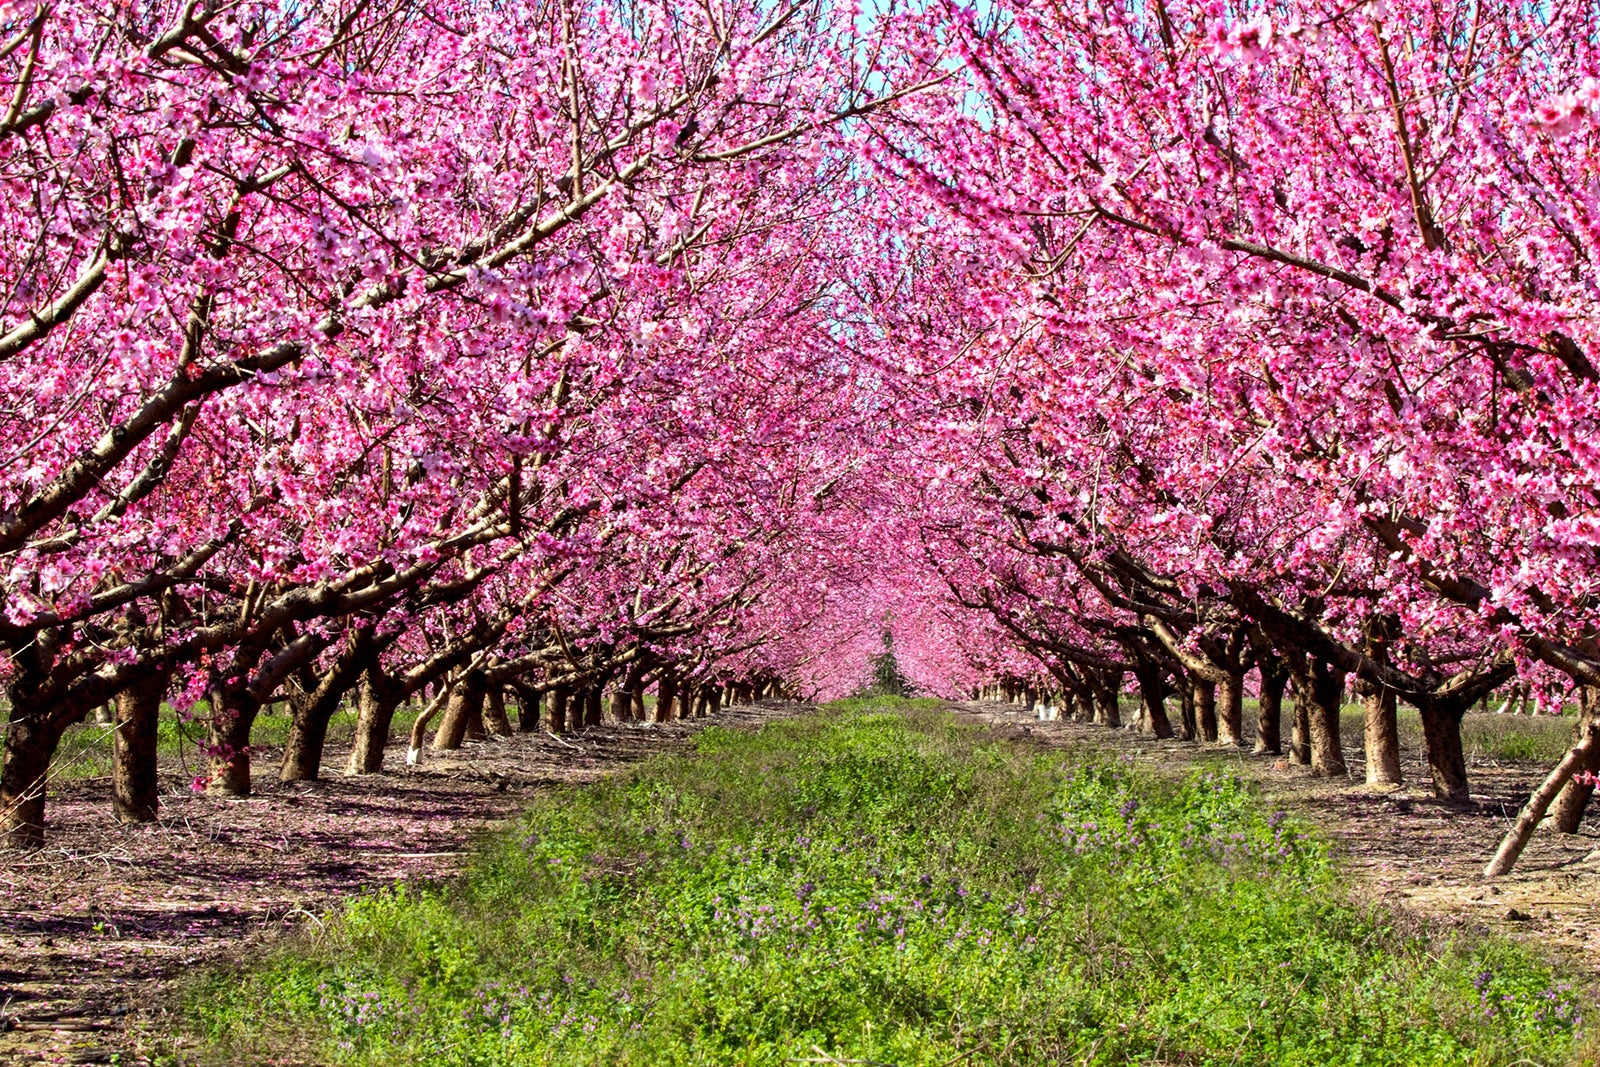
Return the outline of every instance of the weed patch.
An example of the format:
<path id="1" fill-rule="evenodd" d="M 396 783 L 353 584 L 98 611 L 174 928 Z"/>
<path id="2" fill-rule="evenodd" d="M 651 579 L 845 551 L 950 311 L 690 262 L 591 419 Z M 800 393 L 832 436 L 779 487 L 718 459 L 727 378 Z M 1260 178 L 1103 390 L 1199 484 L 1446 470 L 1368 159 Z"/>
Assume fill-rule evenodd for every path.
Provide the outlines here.
<path id="1" fill-rule="evenodd" d="M 1322 844 L 1295 818 L 1266 809 L 1238 778 L 1206 770 L 1179 781 L 1155 777 L 1100 754 L 1030 755 L 935 711 L 893 700 L 859 703 L 750 733 L 707 729 L 692 755 L 655 758 L 628 775 L 549 797 L 486 845 L 463 879 L 443 885 L 397 887 L 354 903 L 320 932 L 241 973 L 213 975 L 192 987 L 188 1011 L 205 1056 L 272 1049 L 350 1064 L 778 1064 L 845 1061 L 889 1064 L 1206 1063 L 1308 1065 L 1562 1063 L 1572 1055 L 1581 1025 L 1578 999 L 1543 962 L 1505 943 L 1447 941 L 1344 898 Z"/>

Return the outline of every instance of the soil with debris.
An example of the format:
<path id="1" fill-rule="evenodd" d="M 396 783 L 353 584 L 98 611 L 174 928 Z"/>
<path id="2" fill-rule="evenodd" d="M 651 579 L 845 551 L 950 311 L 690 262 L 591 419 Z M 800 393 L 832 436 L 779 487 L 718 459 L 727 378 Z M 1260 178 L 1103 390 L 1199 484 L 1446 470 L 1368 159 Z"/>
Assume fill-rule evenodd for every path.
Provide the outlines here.
<path id="1" fill-rule="evenodd" d="M 177 766 L 164 775 L 160 822 L 141 826 L 122 826 L 112 819 L 108 778 L 62 783 L 51 796 L 47 848 L 27 855 L 0 856 L 0 1063 L 130 1063 L 129 1042 L 138 1029 L 157 1026 L 172 980 L 195 966 L 257 952 L 287 928 L 315 922 L 343 898 L 408 879 L 445 877 L 458 869 L 476 835 L 525 808 L 530 797 L 555 787 L 591 781 L 651 755 L 681 747 L 704 726 L 753 727 L 809 709 L 808 705 L 771 701 L 725 709 L 715 716 L 671 723 L 610 725 L 565 737 L 539 733 L 490 738 L 452 753 L 426 753 L 419 768 L 404 767 L 402 749 L 391 749 L 387 773 L 354 779 L 341 775 L 349 751 L 330 746 L 323 763 L 324 781 L 281 784 L 275 778 L 281 752 L 264 749 L 254 759 L 256 796 L 232 801 L 194 794 Z"/>
<path id="2" fill-rule="evenodd" d="M 1600 800 L 1577 835 L 1560 834 L 1549 821 L 1537 831 L 1511 874 L 1487 881 L 1481 873 L 1535 786 L 1550 772 L 1550 764 L 1469 759 L 1470 804 L 1452 805 L 1434 798 L 1428 768 L 1420 751 L 1402 749 L 1404 784 L 1399 787 L 1366 787 L 1361 736 L 1343 738 L 1349 777 L 1341 779 L 1314 778 L 1306 767 L 1291 766 L 1284 757 L 1250 755 L 1249 750 L 1148 737 L 1100 726 L 1061 720 L 1043 722 L 1019 706 L 984 702 L 954 705 L 961 718 L 993 725 L 1007 736 L 1049 748 L 1092 743 L 1162 767 L 1202 760 L 1228 763 L 1262 785 L 1266 799 L 1302 814 L 1325 833 L 1356 885 L 1357 898 L 1388 904 L 1444 926 L 1503 935 L 1529 944 L 1588 984 L 1600 985 Z"/>

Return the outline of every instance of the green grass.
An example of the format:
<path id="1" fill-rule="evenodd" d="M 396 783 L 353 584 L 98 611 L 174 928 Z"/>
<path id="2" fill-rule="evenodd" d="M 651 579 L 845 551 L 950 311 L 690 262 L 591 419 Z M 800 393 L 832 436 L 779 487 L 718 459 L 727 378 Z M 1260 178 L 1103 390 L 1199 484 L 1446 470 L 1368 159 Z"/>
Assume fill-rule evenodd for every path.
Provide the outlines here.
<path id="1" fill-rule="evenodd" d="M 113 753 L 113 727 L 89 721 L 67 728 L 52 764 L 51 782 L 65 782 L 111 775 Z M 198 769 L 206 763 L 198 745 L 205 740 L 205 724 L 199 720 L 183 721 L 170 706 L 163 705 L 158 722 L 158 757 L 167 768 L 174 771 L 183 766 Z M 252 727 L 251 743 L 254 748 L 280 748 L 286 743 L 290 727 L 289 715 L 281 713 L 259 715 Z M 357 715 L 354 708 L 337 711 L 330 721 L 327 744 L 331 747 L 350 743 L 354 738 Z M 409 728 L 419 709 L 408 704 L 396 710 L 390 737 L 399 737 Z"/>
<path id="2" fill-rule="evenodd" d="M 1345 899 L 1323 845 L 1292 817 L 1267 810 L 1241 780 L 1214 772 L 1161 778 L 1100 753 L 1033 755 L 909 701 L 858 702 L 752 733 L 706 729 L 692 755 L 656 757 L 620 777 L 551 795 L 484 845 L 463 878 L 444 884 L 398 886 L 355 902 L 310 934 L 243 970 L 199 978 L 188 992 L 182 1059 L 484 1065 L 880 1063 L 893 1065 L 1018 1064 L 1439 1065 L 1565 1063 L 1576 1051 L 1579 999 L 1544 962 L 1506 942 L 1455 940 Z"/>
<path id="3" fill-rule="evenodd" d="M 1574 720 L 1573 716 L 1531 715 L 1503 715 L 1473 712 L 1463 718 L 1461 730 L 1463 749 L 1469 761 L 1483 760 L 1553 764 L 1561 759 L 1573 743 Z M 1400 745 L 1403 756 L 1420 760 L 1425 750 L 1420 715 L 1414 708 L 1401 707 L 1397 713 Z M 1346 704 L 1341 711 L 1341 740 L 1346 749 L 1360 751 L 1364 736 L 1364 710 L 1359 704 Z M 1289 724 L 1286 717 L 1285 734 Z"/>

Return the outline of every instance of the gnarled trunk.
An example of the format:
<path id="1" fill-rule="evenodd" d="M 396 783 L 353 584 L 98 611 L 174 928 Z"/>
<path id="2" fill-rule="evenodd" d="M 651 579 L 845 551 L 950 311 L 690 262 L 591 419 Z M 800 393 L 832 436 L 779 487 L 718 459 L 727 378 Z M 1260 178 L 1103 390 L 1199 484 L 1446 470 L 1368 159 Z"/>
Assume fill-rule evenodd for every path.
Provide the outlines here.
<path id="1" fill-rule="evenodd" d="M 674 717 L 674 704 L 678 691 L 675 678 L 671 674 L 663 672 L 657 682 L 657 699 L 655 721 L 661 723 L 672 721 Z"/>
<path id="2" fill-rule="evenodd" d="M 513 733 L 505 707 L 505 692 L 503 687 L 497 685 L 489 688 L 486 694 L 483 710 L 483 721 L 489 732 L 499 736 L 509 736 Z"/>
<path id="3" fill-rule="evenodd" d="M 163 669 L 130 686 L 119 694 L 115 702 L 115 725 L 113 764 L 113 812 L 118 821 L 126 823 L 152 822 L 157 820 L 159 808 L 158 752 L 159 709 L 169 681 L 169 673 Z"/>
<path id="4" fill-rule="evenodd" d="M 280 768 L 280 782 L 315 781 L 319 779 L 321 762 L 325 747 L 327 730 L 333 713 L 337 710 L 342 693 L 324 695 L 320 693 L 290 698 L 291 722 Z"/>
<path id="5" fill-rule="evenodd" d="M 1215 743 L 1218 739 L 1218 720 L 1216 702 L 1216 686 L 1213 682 L 1197 678 L 1192 681 L 1195 705 L 1195 714 L 1200 740 L 1207 743 Z"/>
<path id="6" fill-rule="evenodd" d="M 1310 766 L 1312 762 L 1310 712 L 1311 700 L 1306 691 L 1297 683 L 1294 692 L 1294 718 L 1291 730 L 1290 761 L 1293 765 Z"/>
<path id="7" fill-rule="evenodd" d="M 1551 804 L 1578 769 L 1588 763 L 1600 746 L 1600 722 L 1591 720 L 1582 731 L 1577 742 L 1532 794 L 1484 872 L 1485 877 L 1497 877 L 1510 871 Z"/>
<path id="8" fill-rule="evenodd" d="M 1119 698 L 1123 677 L 1120 671 L 1109 671 L 1097 679 L 1091 677 L 1091 690 L 1094 702 L 1094 722 L 1099 725 L 1119 729 L 1121 725 Z"/>
<path id="9" fill-rule="evenodd" d="M 354 775 L 379 773 L 382 768 L 394 714 L 400 702 L 398 688 L 379 680 L 369 671 L 358 692 L 358 710 L 355 739 L 347 772 Z"/>
<path id="10" fill-rule="evenodd" d="M 1313 660 L 1310 666 L 1310 704 L 1307 709 L 1310 720 L 1311 750 L 1311 764 L 1313 774 L 1324 777 L 1345 777 L 1348 773 L 1340 736 L 1340 713 L 1345 677 L 1325 661 Z"/>
<path id="11" fill-rule="evenodd" d="M 1166 699 L 1168 691 L 1162 671 L 1157 667 L 1152 666 L 1136 669 L 1135 676 L 1138 684 L 1145 729 L 1155 737 L 1163 739 L 1174 737 L 1174 732 L 1166 711 Z"/>
<path id="12" fill-rule="evenodd" d="M 0 767 L 0 847 L 36 849 L 44 845 L 47 777 L 50 765 L 66 725 L 64 717 L 51 715 L 27 714 L 14 705 L 7 729 L 3 763 Z"/>
<path id="13" fill-rule="evenodd" d="M 1199 737 L 1199 729 L 1194 685 L 1188 677 L 1178 675 L 1178 691 L 1180 702 L 1180 720 L 1178 732 L 1179 739 L 1185 741 L 1196 741 Z"/>
<path id="14" fill-rule="evenodd" d="M 597 682 L 585 691 L 583 705 L 583 724 L 585 729 L 598 728 L 603 724 L 603 702 L 604 682 Z"/>
<path id="15" fill-rule="evenodd" d="M 1581 782 L 1574 776 L 1563 788 L 1553 806 L 1552 813 L 1557 830 L 1566 834 L 1576 834 L 1580 828 L 1585 811 L 1594 789 L 1592 784 Z M 1600 687 L 1580 686 L 1578 691 L 1581 712 L 1575 729 L 1574 744 L 1580 744 L 1590 725 L 1600 714 Z M 1579 765 L 1575 774 L 1582 773 L 1592 775 L 1600 773 L 1600 746 L 1596 746 Z"/>
<path id="16" fill-rule="evenodd" d="M 1257 730 L 1254 752 L 1258 754 L 1277 754 L 1281 752 L 1281 723 L 1282 703 L 1289 676 L 1277 662 L 1269 666 L 1263 662 L 1258 664 L 1260 687 Z"/>
<path id="17" fill-rule="evenodd" d="M 249 748 L 249 737 L 261 704 L 239 686 L 213 688 L 211 696 L 210 713 L 207 723 L 208 744 L 211 750 L 207 794 L 229 797 L 248 797 L 251 792 L 251 764 Z"/>
<path id="18" fill-rule="evenodd" d="M 1366 782 L 1370 785 L 1397 785 L 1403 780 L 1400 760 L 1396 694 L 1393 690 L 1380 686 L 1367 685 L 1363 695 L 1366 768 Z"/>
<path id="19" fill-rule="evenodd" d="M 557 687 L 550 692 L 549 707 L 549 730 L 556 734 L 565 734 L 568 730 L 568 717 L 569 691 L 564 687 Z"/>
<path id="20" fill-rule="evenodd" d="M 472 721 L 476 716 L 481 724 L 481 711 L 486 692 L 486 680 L 481 670 L 467 670 L 457 682 L 451 694 L 432 744 L 434 750 L 458 750 L 468 735 Z"/>
<path id="21" fill-rule="evenodd" d="M 625 685 L 620 683 L 612 692 L 611 707 L 611 718 L 618 723 L 626 723 L 632 721 L 632 709 L 633 703 L 631 690 Z"/>
<path id="22" fill-rule="evenodd" d="M 1456 702 L 1427 700 L 1419 708 L 1435 795 L 1452 802 L 1463 803 L 1470 799 L 1470 795 L 1464 751 L 1460 734 L 1460 722 L 1467 705 Z"/>
<path id="23" fill-rule="evenodd" d="M 1225 681 L 1218 685 L 1216 713 L 1220 739 L 1223 744 L 1241 748 L 1244 744 L 1242 722 L 1243 716 L 1244 675 L 1243 671 L 1230 671 Z"/>
<path id="24" fill-rule="evenodd" d="M 541 691 L 527 686 L 517 686 L 519 708 L 518 729 L 521 733 L 537 732 L 540 726 L 542 695 Z"/>

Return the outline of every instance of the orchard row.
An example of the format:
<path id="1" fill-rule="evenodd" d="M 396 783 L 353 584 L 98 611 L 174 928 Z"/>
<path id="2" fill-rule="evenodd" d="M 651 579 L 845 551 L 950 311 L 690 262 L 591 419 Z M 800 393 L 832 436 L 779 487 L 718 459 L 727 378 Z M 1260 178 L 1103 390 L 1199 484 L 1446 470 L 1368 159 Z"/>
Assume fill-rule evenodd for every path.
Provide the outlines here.
<path id="1" fill-rule="evenodd" d="M 1437 791 L 1466 797 L 1460 715 L 1491 691 L 1527 685 L 1550 707 L 1600 684 L 1597 250 L 1600 246 L 1600 75 L 1594 3 L 1133 3 L 854 5 L 624 0 L 494 6 L 462 0 L 94 6 L 20 2 L 0 11 L 0 177 L 8 190 L 0 239 L 0 632 L 10 713 L 0 791 L 0 834 L 16 845 L 41 841 L 50 761 L 64 729 L 109 700 L 141 724 L 164 699 L 208 723 L 211 789 L 246 790 L 250 726 L 263 702 L 289 699 L 299 736 L 284 774 L 315 774 L 327 715 L 353 701 L 378 749 L 394 706 L 434 684 L 448 739 L 480 701 L 597 699 L 769 684 L 806 697 L 847 693 L 869 678 L 887 630 L 903 672 L 923 691 L 953 696 L 996 684 L 1047 686 L 1098 708 L 1132 676 L 1151 732 L 1173 731 L 1164 702 L 1175 692 L 1194 733 L 1237 741 L 1245 686 L 1270 710 L 1294 683 L 1314 771 L 1340 773 L 1331 696 L 1352 683 L 1369 698 L 1368 775 L 1397 776 L 1395 704 L 1420 709 Z M 1600 760 L 1600 726 L 1584 715 L 1573 751 L 1533 800 L 1528 829 L 1571 776 Z"/>

